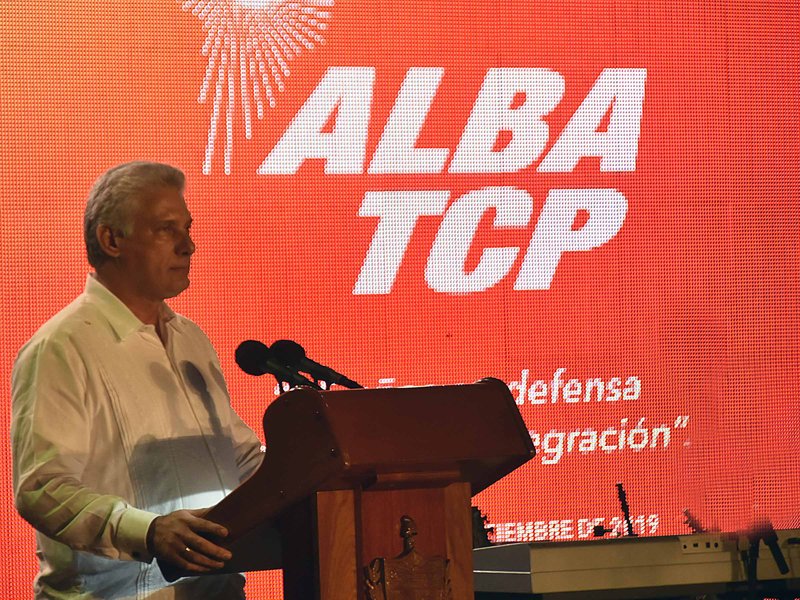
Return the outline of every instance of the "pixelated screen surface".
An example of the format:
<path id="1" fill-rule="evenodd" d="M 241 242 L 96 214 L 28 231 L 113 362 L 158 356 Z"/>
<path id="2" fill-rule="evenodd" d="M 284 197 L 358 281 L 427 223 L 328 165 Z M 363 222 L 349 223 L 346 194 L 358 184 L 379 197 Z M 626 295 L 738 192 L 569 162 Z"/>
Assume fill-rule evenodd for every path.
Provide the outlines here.
<path id="1" fill-rule="evenodd" d="M 4 433 L 9 431 L 11 366 L 18 350 L 40 325 L 82 291 L 86 272 L 81 226 L 86 194 L 97 175 L 116 163 L 139 159 L 159 160 L 184 169 L 196 245 L 190 288 L 170 304 L 204 328 L 220 355 L 235 409 L 259 434 L 262 413 L 275 394 L 274 382 L 239 372 L 232 356 L 243 339 L 297 339 L 309 355 L 369 387 L 471 382 L 490 375 L 508 383 L 538 451 L 535 459 L 473 499 L 492 523 L 497 541 L 589 540 L 593 524 L 621 528 L 615 482 L 624 482 L 636 532 L 648 535 L 688 532 L 681 512 L 688 507 L 705 524 L 736 531 L 765 516 L 781 528 L 800 526 L 798 368 L 800 193 L 799 7 L 795 1 L 713 3 L 665 0 L 608 2 L 495 0 L 366 2 L 359 0 L 134 0 L 126 2 L 22 0 L 0 7 L 2 35 L 0 269 L 2 316 L 0 367 Z M 4 444 L 2 520 L 7 550 L 1 596 L 27 597 L 37 567 L 32 532 L 12 508 L 10 445 Z M 247 587 L 253 598 L 280 598 L 280 575 L 252 574 Z"/>

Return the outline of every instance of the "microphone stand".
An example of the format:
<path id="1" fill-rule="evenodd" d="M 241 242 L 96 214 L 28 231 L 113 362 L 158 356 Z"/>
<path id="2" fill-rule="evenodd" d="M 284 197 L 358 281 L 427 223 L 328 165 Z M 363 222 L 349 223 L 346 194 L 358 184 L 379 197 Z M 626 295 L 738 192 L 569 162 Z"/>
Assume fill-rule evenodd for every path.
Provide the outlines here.
<path id="1" fill-rule="evenodd" d="M 627 531 L 626 535 L 630 537 L 638 537 L 638 534 L 634 532 L 630 516 L 630 509 L 627 500 L 626 494 L 622 482 L 616 484 L 619 501 L 622 509 Z"/>
<path id="2" fill-rule="evenodd" d="M 622 482 L 618 482 L 616 485 L 618 498 L 619 500 L 625 524 L 625 532 L 622 536 L 631 537 L 638 537 L 638 534 L 634 532 L 630 514 L 630 509 L 627 501 L 627 497 Z M 596 525 L 593 529 L 593 537 L 603 537 L 606 533 L 610 533 L 613 529 L 606 528 L 602 525 Z"/>

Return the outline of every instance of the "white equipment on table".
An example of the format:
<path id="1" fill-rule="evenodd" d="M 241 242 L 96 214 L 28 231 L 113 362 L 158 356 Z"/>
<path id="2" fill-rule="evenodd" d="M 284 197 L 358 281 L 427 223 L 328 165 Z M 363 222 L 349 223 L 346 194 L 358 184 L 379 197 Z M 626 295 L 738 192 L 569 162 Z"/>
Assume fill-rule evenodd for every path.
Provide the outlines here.
<path id="1" fill-rule="evenodd" d="M 755 582 L 775 582 L 780 589 L 800 590 L 800 530 L 771 530 L 771 539 L 759 539 L 747 534 L 707 533 L 681 536 L 625 537 L 593 541 L 518 543 L 477 548 L 473 552 L 475 590 L 479 598 L 481 592 L 527 594 L 545 600 L 593 599 L 658 598 L 720 593 L 746 589 Z M 779 548 L 789 572 L 781 573 L 779 567 L 780 559 L 774 556 L 775 547 Z M 748 577 L 750 557 L 756 557 L 753 566 Z M 771 541 L 772 552 L 764 545 Z"/>

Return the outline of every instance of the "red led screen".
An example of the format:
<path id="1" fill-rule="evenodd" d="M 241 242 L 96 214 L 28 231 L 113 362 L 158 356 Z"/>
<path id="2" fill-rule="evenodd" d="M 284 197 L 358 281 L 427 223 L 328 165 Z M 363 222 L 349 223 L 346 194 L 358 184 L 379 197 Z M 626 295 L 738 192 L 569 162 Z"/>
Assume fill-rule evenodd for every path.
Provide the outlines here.
<path id="1" fill-rule="evenodd" d="M 617 1 L 613 2 L 495 0 L 366 2 L 358 0 L 140 0 L 113 2 L 16 0 L 1 7 L 0 246 L 3 326 L 0 332 L 0 401 L 7 438 L 11 365 L 20 346 L 43 322 L 82 291 L 86 271 L 81 226 L 85 198 L 93 180 L 112 164 L 141 158 L 169 162 L 186 171 L 196 247 L 189 289 L 170 304 L 203 326 L 219 352 L 236 410 L 255 429 L 275 392 L 273 382 L 248 376 L 237 369 L 232 352 L 243 339 L 297 339 L 311 356 L 369 387 L 471 382 L 489 375 L 508 382 L 539 451 L 535 460 L 474 498 L 502 541 L 589 539 L 593 524 L 620 527 L 615 482 L 625 485 L 636 531 L 646 535 L 688 532 L 681 512 L 687 508 L 706 524 L 734 531 L 764 517 L 780 528 L 800 526 L 798 379 L 800 190 L 800 9 L 796 2 Z M 1 597 L 27 598 L 36 566 L 32 531 L 13 511 L 9 445 L 4 443 L 2 521 L 7 547 Z M 253 598 L 280 598 L 279 575 L 257 574 L 247 584 Z"/>

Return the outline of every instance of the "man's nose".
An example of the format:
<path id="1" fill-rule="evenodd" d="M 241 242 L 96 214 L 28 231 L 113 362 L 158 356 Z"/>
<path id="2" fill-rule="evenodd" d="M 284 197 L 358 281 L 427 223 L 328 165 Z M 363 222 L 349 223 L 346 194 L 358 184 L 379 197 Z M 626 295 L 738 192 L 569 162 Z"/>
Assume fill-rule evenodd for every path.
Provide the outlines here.
<path id="1" fill-rule="evenodd" d="M 190 233 L 187 231 L 180 241 L 178 249 L 179 254 L 191 255 L 195 252 L 196 246 L 191 237 Z"/>

